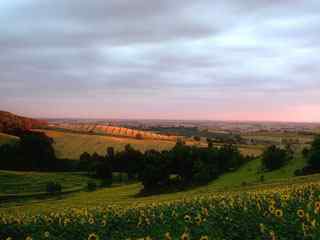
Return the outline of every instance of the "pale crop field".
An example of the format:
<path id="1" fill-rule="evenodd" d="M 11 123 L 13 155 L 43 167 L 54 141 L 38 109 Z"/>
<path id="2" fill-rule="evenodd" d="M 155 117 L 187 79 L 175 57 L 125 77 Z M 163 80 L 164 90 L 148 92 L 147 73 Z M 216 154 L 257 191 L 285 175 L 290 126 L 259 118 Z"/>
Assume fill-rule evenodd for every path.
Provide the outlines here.
<path id="1" fill-rule="evenodd" d="M 113 147 L 117 151 L 124 149 L 125 145 L 129 144 L 135 148 L 140 150 L 144 152 L 149 149 L 164 150 L 172 148 L 175 144 L 175 142 L 171 141 L 156 140 L 146 139 L 141 140 L 130 138 L 105 136 L 84 134 L 72 133 L 59 131 L 47 130 L 41 130 L 54 139 L 54 146 L 56 153 L 59 158 L 78 159 L 83 152 L 87 152 L 91 154 L 95 152 L 99 154 L 105 155 L 106 153 L 107 147 Z"/>

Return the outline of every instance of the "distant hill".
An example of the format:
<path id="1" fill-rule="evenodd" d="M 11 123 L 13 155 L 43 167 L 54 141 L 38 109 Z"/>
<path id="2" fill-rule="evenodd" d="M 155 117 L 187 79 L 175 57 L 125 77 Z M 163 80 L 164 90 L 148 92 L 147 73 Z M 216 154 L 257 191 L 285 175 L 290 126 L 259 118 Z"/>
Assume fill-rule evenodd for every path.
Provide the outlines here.
<path id="1" fill-rule="evenodd" d="M 87 133 L 105 135 L 121 137 L 140 139 L 164 140 L 167 141 L 176 141 L 178 136 L 170 136 L 149 131 L 145 131 L 116 126 L 105 125 L 101 124 L 96 124 L 88 123 L 90 124 L 82 123 L 60 123 L 58 124 L 49 124 L 49 129 L 54 129 L 73 131 L 71 132 Z"/>
<path id="2" fill-rule="evenodd" d="M 4 111 L 0 111 L 0 132 L 15 135 L 19 135 L 21 132 L 29 130 L 33 128 L 38 128 L 47 125 L 47 121 L 38 120 L 21 116 L 16 115 L 12 113 Z"/>
<path id="3" fill-rule="evenodd" d="M 9 135 L 4 133 L 0 133 L 0 145 L 5 144 L 11 144 L 16 142 L 19 141 L 19 138 L 15 136 Z"/>

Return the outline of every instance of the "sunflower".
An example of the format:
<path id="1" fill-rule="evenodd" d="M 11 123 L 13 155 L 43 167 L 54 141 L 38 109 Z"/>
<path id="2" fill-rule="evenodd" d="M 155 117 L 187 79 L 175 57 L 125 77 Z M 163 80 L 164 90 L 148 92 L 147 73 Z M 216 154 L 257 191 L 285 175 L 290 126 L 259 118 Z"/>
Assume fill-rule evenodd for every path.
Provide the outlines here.
<path id="1" fill-rule="evenodd" d="M 172 238 L 169 232 L 165 233 L 165 240 L 172 240 Z"/>
<path id="2" fill-rule="evenodd" d="M 186 222 L 190 222 L 191 221 L 191 217 L 189 215 L 185 215 L 184 219 Z"/>
<path id="3" fill-rule="evenodd" d="M 180 238 L 182 240 L 189 240 L 190 238 L 189 239 L 189 234 L 185 233 L 183 233 Z"/>
<path id="4" fill-rule="evenodd" d="M 90 223 L 88 224 L 94 224 L 95 222 L 96 221 L 92 218 L 89 218 L 88 222 Z"/>
<path id="5" fill-rule="evenodd" d="M 259 226 L 261 233 L 264 233 L 266 228 L 265 227 L 263 223 L 260 223 Z"/>
<path id="6" fill-rule="evenodd" d="M 88 236 L 88 240 L 99 240 L 100 239 L 99 236 L 94 233 L 92 233 Z"/>
<path id="7" fill-rule="evenodd" d="M 44 235 L 45 238 L 49 238 L 50 236 L 50 234 L 47 230 L 44 234 Z"/>
<path id="8" fill-rule="evenodd" d="M 316 212 L 318 212 L 319 214 L 320 210 L 320 201 L 316 201 L 318 202 L 315 202 L 315 208 Z"/>
<path id="9" fill-rule="evenodd" d="M 275 211 L 275 215 L 278 217 L 282 217 L 283 215 L 283 211 L 280 209 L 276 209 Z"/>
<path id="10" fill-rule="evenodd" d="M 208 236 L 201 236 L 200 240 L 209 240 Z"/>
<path id="11" fill-rule="evenodd" d="M 102 226 L 106 226 L 107 225 L 107 221 L 106 220 L 102 220 L 101 223 Z"/>
<path id="12" fill-rule="evenodd" d="M 299 209 L 298 211 L 297 209 L 297 215 L 301 218 L 303 218 L 305 214 L 303 209 Z"/>
<path id="13" fill-rule="evenodd" d="M 200 215 L 197 215 L 195 219 L 196 224 L 199 225 L 202 223 L 202 219 Z"/>
<path id="14" fill-rule="evenodd" d="M 273 205 L 270 205 L 269 208 L 268 208 L 270 213 L 274 213 L 275 209 Z"/>
<path id="15" fill-rule="evenodd" d="M 32 240 L 32 237 L 28 236 L 27 236 L 25 240 Z"/>

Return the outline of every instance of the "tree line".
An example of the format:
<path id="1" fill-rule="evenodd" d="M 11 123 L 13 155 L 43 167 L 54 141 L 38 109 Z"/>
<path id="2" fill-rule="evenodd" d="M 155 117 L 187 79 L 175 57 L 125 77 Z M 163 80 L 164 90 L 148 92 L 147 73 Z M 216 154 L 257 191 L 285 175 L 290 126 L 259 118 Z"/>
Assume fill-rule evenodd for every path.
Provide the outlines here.
<path id="1" fill-rule="evenodd" d="M 119 172 L 126 173 L 129 180 L 136 180 L 141 181 L 146 192 L 152 192 L 170 186 L 187 186 L 195 184 L 204 184 L 216 178 L 220 175 L 226 172 L 235 170 L 248 160 L 249 157 L 244 157 L 235 145 L 226 145 L 220 148 L 211 146 L 203 148 L 185 145 L 182 141 L 178 141 L 174 147 L 170 150 L 159 151 L 155 150 L 149 150 L 142 152 L 134 148 L 130 145 L 126 145 L 124 150 L 116 152 L 112 147 L 107 148 L 107 152 L 105 156 L 101 156 L 95 153 L 91 155 L 85 152 L 80 156 L 79 167 L 82 171 L 88 171 L 90 174 L 100 178 L 107 178 L 111 176 L 112 172 Z"/>

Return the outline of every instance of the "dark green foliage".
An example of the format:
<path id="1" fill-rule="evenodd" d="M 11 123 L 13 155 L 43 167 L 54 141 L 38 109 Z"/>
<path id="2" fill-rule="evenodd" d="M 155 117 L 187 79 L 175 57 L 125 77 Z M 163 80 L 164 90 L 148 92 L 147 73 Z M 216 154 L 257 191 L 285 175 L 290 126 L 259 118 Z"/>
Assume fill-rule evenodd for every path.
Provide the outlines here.
<path id="1" fill-rule="evenodd" d="M 52 144 L 53 144 L 53 140 L 45 135 L 44 133 L 36 132 L 24 132 L 20 138 L 21 140 L 15 144 L 8 145 L 4 145 L 0 146 L 0 159 L 4 161 L 0 161 L 0 169 L 15 170 L 31 170 L 50 171 L 57 170 L 59 167 Z"/>
<path id="2" fill-rule="evenodd" d="M 311 168 L 316 171 L 320 171 L 320 136 L 316 136 L 313 142 L 312 143 L 310 151 L 305 155 L 307 155 L 308 163 Z"/>
<path id="3" fill-rule="evenodd" d="M 150 150 L 145 152 L 143 162 L 143 166 L 141 170 L 140 171 L 139 178 L 142 182 L 146 191 L 153 191 L 160 187 L 165 186 L 168 182 L 170 174 L 169 161 L 165 158 L 163 154 L 155 150 Z"/>
<path id="4" fill-rule="evenodd" d="M 284 149 L 278 148 L 277 146 L 273 145 L 272 145 L 265 150 L 262 155 L 262 162 L 263 166 L 266 170 L 270 171 L 278 169 L 287 164 L 287 163 L 290 159 L 290 154 Z"/>
<path id="5" fill-rule="evenodd" d="M 97 185 L 95 181 L 88 181 L 87 184 L 87 190 L 90 191 L 95 191 L 97 189 Z"/>
<path id="6" fill-rule="evenodd" d="M 46 185 L 46 191 L 49 193 L 54 194 L 61 193 L 62 189 L 62 187 L 60 183 L 54 182 L 48 182 Z"/>
<path id="7" fill-rule="evenodd" d="M 195 136 L 193 137 L 195 141 L 200 141 L 202 139 L 198 136 Z"/>
<path id="8" fill-rule="evenodd" d="M 171 150 L 159 152 L 160 151 L 150 150 L 143 153 L 135 149 L 129 145 L 126 145 L 124 150 L 115 153 L 113 148 L 108 148 L 107 153 L 105 157 L 94 154 L 92 156 L 87 153 L 83 153 L 80 158 L 79 169 L 83 170 L 87 167 L 87 171 L 96 177 L 111 184 L 112 175 L 112 171 L 116 172 L 120 174 L 125 173 L 129 180 L 140 180 L 144 186 L 144 192 L 155 192 L 161 188 L 174 185 L 178 185 L 182 187 L 197 184 L 204 184 L 216 178 L 223 173 L 237 169 L 248 159 L 244 158 L 236 147 L 232 145 L 226 145 L 220 148 L 216 147 L 201 148 L 194 146 L 188 146 L 182 140 L 178 140 L 176 144 Z M 169 176 L 176 176 L 174 182 Z"/>

